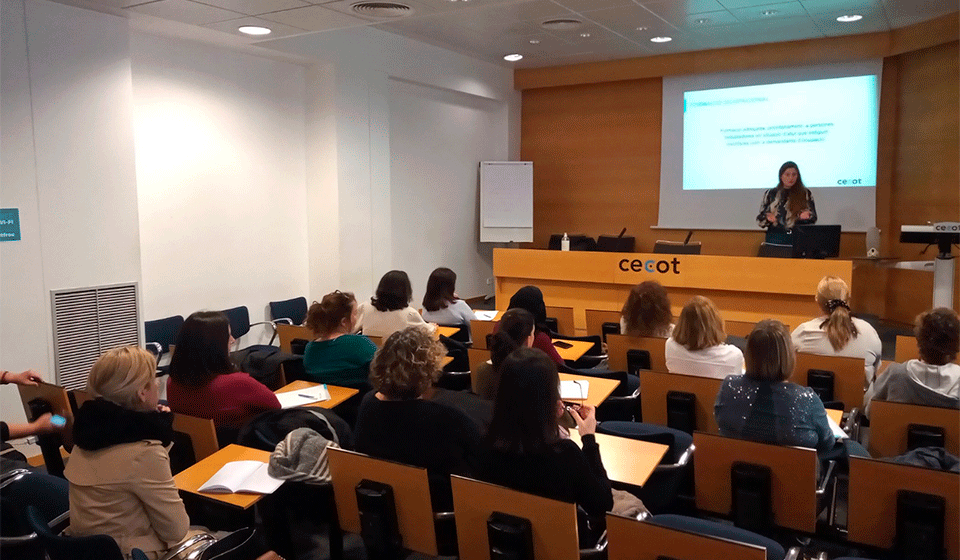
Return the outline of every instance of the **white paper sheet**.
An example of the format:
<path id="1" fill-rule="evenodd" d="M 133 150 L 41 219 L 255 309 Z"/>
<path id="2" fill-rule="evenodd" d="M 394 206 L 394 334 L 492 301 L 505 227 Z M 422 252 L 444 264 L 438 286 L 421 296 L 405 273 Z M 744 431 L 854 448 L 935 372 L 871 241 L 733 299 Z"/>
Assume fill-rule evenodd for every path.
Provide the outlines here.
<path id="1" fill-rule="evenodd" d="M 562 380 L 560 383 L 561 400 L 583 400 L 588 397 L 589 381 L 585 380 Z"/>
<path id="2" fill-rule="evenodd" d="M 282 408 L 291 408 L 324 401 L 330 400 L 330 395 L 325 383 L 317 386 L 308 388 L 295 390 L 276 394 L 277 398 L 280 403 Z"/>

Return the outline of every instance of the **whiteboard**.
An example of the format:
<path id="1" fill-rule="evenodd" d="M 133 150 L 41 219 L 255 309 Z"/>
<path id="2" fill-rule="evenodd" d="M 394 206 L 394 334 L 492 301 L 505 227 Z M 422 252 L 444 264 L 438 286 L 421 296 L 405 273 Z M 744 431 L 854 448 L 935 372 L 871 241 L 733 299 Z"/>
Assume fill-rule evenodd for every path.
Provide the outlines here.
<path id="1" fill-rule="evenodd" d="M 489 162 L 480 162 L 480 242 L 529 242 L 533 240 L 533 162 Z"/>

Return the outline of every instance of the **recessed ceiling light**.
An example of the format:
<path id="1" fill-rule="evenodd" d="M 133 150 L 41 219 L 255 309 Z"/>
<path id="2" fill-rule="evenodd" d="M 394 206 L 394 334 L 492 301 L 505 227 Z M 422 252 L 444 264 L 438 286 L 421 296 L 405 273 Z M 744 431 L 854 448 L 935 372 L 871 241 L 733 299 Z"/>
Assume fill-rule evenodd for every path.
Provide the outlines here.
<path id="1" fill-rule="evenodd" d="M 533 44 L 535 45 L 540 44 L 541 41 L 537 39 L 532 39 L 528 41 L 530 42 L 528 43 Z"/>
<path id="2" fill-rule="evenodd" d="M 645 31 L 649 29 L 649 28 L 645 26 L 641 26 L 636 28 L 636 31 Z"/>
<path id="3" fill-rule="evenodd" d="M 512 62 L 521 60 L 523 57 L 523 55 L 514 53 L 515 54 L 510 54 L 503 56 L 504 60 Z"/>
<path id="4" fill-rule="evenodd" d="M 760 14 L 760 15 L 768 17 L 776 14 L 779 12 L 776 10 L 769 9 L 767 10 L 763 10 Z"/>
<path id="5" fill-rule="evenodd" d="M 848 14 L 850 15 L 845 15 L 837 17 L 837 21 L 842 22 L 855 22 L 861 20 L 863 16 L 858 14 Z"/>
<path id="6" fill-rule="evenodd" d="M 584 38 L 588 38 L 592 35 L 589 33 L 588 33 L 584 32 L 586 33 L 580 33 L 580 37 Z"/>
<path id="7" fill-rule="evenodd" d="M 270 28 L 259 26 L 249 26 L 242 26 L 238 28 L 239 32 L 249 35 L 256 36 L 268 35 L 272 32 Z"/>
<path id="8" fill-rule="evenodd" d="M 700 25 L 708 23 L 711 20 L 708 18 L 699 18 L 694 21 L 694 23 Z"/>
<path id="9" fill-rule="evenodd" d="M 541 23 L 541 27 L 553 31 L 569 31 L 577 29 L 582 26 L 582 21 L 571 18 L 558 18 L 556 19 L 548 20 Z"/>
<path id="10" fill-rule="evenodd" d="M 657 36 L 659 37 L 654 37 L 650 39 L 652 42 L 659 43 L 664 43 L 672 41 L 672 38 L 667 36 Z"/>

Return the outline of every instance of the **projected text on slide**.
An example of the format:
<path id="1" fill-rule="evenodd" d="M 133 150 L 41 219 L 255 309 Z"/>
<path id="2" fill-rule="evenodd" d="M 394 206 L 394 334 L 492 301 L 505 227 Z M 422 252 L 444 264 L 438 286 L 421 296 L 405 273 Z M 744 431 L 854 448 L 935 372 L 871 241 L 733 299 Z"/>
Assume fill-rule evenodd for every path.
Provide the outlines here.
<path id="1" fill-rule="evenodd" d="M 877 75 L 849 77 L 684 92 L 683 125 L 683 190 L 706 190 L 770 188 L 776 185 L 775 171 L 784 161 L 793 160 L 799 165 L 806 186 L 827 187 L 876 186 L 878 114 Z"/>

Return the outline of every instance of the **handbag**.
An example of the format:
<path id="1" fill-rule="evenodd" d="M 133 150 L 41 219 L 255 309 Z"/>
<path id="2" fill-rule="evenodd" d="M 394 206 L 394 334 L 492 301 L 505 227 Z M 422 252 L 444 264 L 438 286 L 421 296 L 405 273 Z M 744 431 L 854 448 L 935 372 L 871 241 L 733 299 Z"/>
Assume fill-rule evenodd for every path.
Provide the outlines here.
<path id="1" fill-rule="evenodd" d="M 219 539 L 200 554 L 199 560 L 255 560 L 260 556 L 270 551 L 259 537 L 254 527 L 247 527 L 235 531 Z"/>

